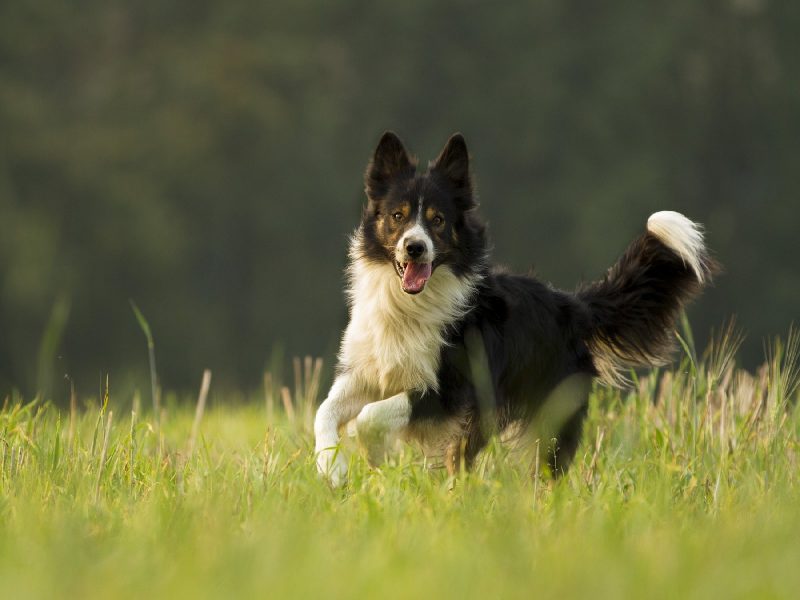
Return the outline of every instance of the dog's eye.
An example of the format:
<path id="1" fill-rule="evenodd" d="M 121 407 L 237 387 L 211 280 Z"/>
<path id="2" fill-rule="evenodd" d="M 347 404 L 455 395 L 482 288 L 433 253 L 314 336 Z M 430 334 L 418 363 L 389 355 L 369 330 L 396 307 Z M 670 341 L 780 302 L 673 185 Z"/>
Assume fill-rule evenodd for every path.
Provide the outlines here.
<path id="1" fill-rule="evenodd" d="M 437 215 L 432 220 L 433 225 L 439 227 L 444 221 L 442 217 Z"/>
<path id="2" fill-rule="evenodd" d="M 392 215 L 395 221 L 401 221 L 404 217 L 403 213 L 401 212 L 396 212 Z"/>

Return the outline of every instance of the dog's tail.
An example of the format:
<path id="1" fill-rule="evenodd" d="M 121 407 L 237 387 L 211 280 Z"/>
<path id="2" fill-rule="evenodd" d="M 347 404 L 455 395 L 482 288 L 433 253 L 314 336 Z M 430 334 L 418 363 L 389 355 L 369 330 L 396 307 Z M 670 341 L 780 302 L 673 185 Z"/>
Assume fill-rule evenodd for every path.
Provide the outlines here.
<path id="1" fill-rule="evenodd" d="M 672 329 L 682 307 L 701 291 L 718 269 L 717 263 L 711 258 L 705 246 L 701 228 L 678 212 L 664 211 L 652 214 L 648 220 L 646 233 L 634 240 L 602 280 L 583 286 L 576 294 L 588 311 L 589 329 L 587 339 L 598 375 L 609 384 L 619 384 L 625 381 L 624 370 L 629 367 L 664 364 L 674 347 Z"/>

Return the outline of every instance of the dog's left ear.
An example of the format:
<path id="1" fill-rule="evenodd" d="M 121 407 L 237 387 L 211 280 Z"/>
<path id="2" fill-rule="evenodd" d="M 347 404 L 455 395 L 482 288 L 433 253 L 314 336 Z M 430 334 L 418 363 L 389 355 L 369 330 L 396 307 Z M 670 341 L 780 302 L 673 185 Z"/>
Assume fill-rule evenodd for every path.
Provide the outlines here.
<path id="1" fill-rule="evenodd" d="M 442 151 L 433 163 L 431 168 L 441 173 L 451 182 L 457 191 L 458 198 L 465 209 L 474 207 L 476 203 L 472 195 L 472 183 L 470 173 L 469 156 L 465 140 L 461 133 L 455 133 L 450 137 Z"/>

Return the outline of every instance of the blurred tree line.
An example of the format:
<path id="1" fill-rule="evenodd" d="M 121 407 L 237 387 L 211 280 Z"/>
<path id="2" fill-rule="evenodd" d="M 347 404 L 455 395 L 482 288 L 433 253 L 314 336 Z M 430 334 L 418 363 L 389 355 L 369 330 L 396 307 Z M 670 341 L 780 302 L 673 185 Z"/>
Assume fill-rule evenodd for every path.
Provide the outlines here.
<path id="1" fill-rule="evenodd" d="M 800 3 L 760 0 L 679 0 L 667 3 L 546 1 L 500 3 L 439 1 L 377 2 L 212 2 L 205 0 L 158 2 L 13 0 L 0 3 L 0 397 L 16 384 L 30 395 L 43 376 L 57 386 L 67 373 L 81 390 L 94 392 L 105 373 L 146 386 L 146 346 L 128 302 L 134 298 L 152 325 L 163 386 L 195 387 L 204 366 L 232 386 L 255 387 L 273 350 L 333 356 L 346 313 L 342 290 L 347 237 L 356 225 L 362 200 L 361 172 L 382 130 L 396 129 L 423 161 L 433 157 L 452 131 L 463 131 L 471 147 L 484 213 L 490 222 L 496 260 L 523 271 L 534 265 L 540 276 L 566 288 L 601 275 L 655 210 L 676 209 L 706 224 L 709 242 L 727 269 L 714 288 L 689 312 L 697 332 L 704 334 L 734 313 L 749 336 L 743 356 L 752 365 L 760 359 L 762 337 L 786 332 L 800 301 L 797 233 L 800 210 Z"/>

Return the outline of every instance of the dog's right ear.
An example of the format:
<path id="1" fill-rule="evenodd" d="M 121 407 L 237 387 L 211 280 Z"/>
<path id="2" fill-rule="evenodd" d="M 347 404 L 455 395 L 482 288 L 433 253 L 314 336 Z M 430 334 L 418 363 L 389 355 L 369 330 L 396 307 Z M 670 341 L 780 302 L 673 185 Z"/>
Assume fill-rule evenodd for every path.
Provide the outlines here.
<path id="1" fill-rule="evenodd" d="M 474 208 L 478 205 L 473 192 L 473 187 L 470 172 L 470 162 L 469 155 L 464 137 L 459 133 L 454 133 L 448 140 L 437 159 L 431 163 L 431 168 L 437 171 L 446 177 L 454 187 L 455 192 L 454 199 L 458 207 L 463 210 L 469 210 Z"/>
<path id="2" fill-rule="evenodd" d="M 367 194 L 370 198 L 378 198 L 385 194 L 392 179 L 404 173 L 408 173 L 414 169 L 414 163 L 405 148 L 402 142 L 396 134 L 390 131 L 386 131 L 381 138 L 365 173 L 365 186 Z"/>

